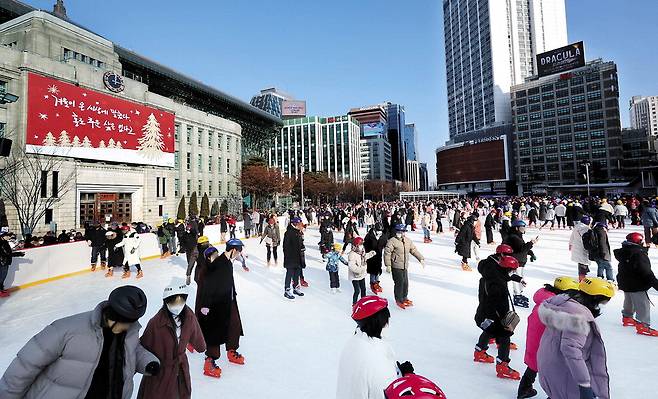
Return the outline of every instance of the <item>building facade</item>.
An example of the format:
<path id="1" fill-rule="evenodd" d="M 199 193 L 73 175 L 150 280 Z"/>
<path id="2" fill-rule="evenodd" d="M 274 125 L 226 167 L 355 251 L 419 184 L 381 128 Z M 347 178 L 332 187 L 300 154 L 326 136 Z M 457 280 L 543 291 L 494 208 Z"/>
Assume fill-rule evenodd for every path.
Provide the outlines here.
<path id="1" fill-rule="evenodd" d="M 361 167 L 362 179 L 366 181 L 371 180 L 377 180 L 392 181 L 391 148 L 385 135 L 372 135 L 361 137 Z"/>
<path id="2" fill-rule="evenodd" d="M 405 124 L 405 130 L 404 137 L 406 154 L 407 160 L 418 161 L 418 138 L 415 124 Z"/>
<path id="3" fill-rule="evenodd" d="M 406 149 L 404 137 L 405 131 L 405 110 L 403 106 L 397 104 L 387 103 L 387 137 L 391 146 L 392 166 L 392 174 L 394 180 L 403 181 L 407 181 L 406 165 Z"/>
<path id="4" fill-rule="evenodd" d="M 189 106 L 156 92 L 141 79 L 133 79 L 127 76 L 122 56 L 113 43 L 68 21 L 45 12 L 27 9 L 26 13 L 0 24 L 0 86 L 7 91 L 19 95 L 19 100 L 12 104 L 0 105 L 0 120 L 5 136 L 13 141 L 13 153 L 33 153 L 57 160 L 58 169 L 43 171 L 40 180 L 42 198 L 53 197 L 57 199 L 33 232 L 38 233 L 49 230 L 56 224 L 59 229 L 81 228 L 84 223 L 96 220 L 118 222 L 142 221 L 151 224 L 175 214 L 179 196 L 187 194 L 185 183 L 200 196 L 207 192 L 212 200 L 239 195 L 237 174 L 241 166 L 242 127 L 237 123 Z M 126 146 L 133 140 L 143 144 L 151 137 L 162 150 L 141 158 Z M 16 210 L 5 200 L 6 214 L 11 229 L 19 231 Z M 63 124 L 72 127 L 67 131 L 46 132 L 38 126 L 51 126 L 52 130 Z M 148 120 L 142 131 L 134 124 L 140 118 Z M 35 112 L 40 107 L 52 109 L 53 113 Z M 150 118 L 140 114 L 139 109 L 151 112 Z M 40 87 L 38 82 L 50 82 L 49 87 Z M 84 98 L 97 98 L 95 103 Z M 94 117 L 81 117 L 94 112 Z M 191 165 L 186 169 L 187 158 Z"/>
<path id="5" fill-rule="evenodd" d="M 419 191 L 429 191 L 429 178 L 428 174 L 427 163 L 420 163 L 419 166 L 419 172 L 420 186 Z"/>
<path id="6" fill-rule="evenodd" d="M 420 166 L 418 161 L 408 160 L 405 162 L 407 163 L 406 167 L 407 171 L 407 178 L 406 182 L 409 186 L 410 191 L 420 191 Z"/>
<path id="7" fill-rule="evenodd" d="M 577 185 L 585 183 L 583 165 L 590 163 L 590 183 L 603 183 L 623 180 L 622 165 L 622 146 L 617 69 L 615 63 L 595 60 L 583 67 L 561 74 L 529 79 L 524 83 L 512 87 L 512 103 L 514 126 L 516 169 L 521 191 L 526 192 Z"/>
<path id="8" fill-rule="evenodd" d="M 630 101 L 629 111 L 631 128 L 634 129 L 646 129 L 648 133 L 654 136 L 658 136 L 658 96 L 650 96 L 646 97 L 640 96 L 633 96 Z"/>
<path id="9" fill-rule="evenodd" d="M 360 129 L 358 121 L 348 115 L 330 117 L 309 117 L 285 120 L 283 129 L 271 145 L 269 153 L 269 165 L 280 168 L 284 174 L 290 177 L 296 177 L 301 173 L 302 169 L 309 172 L 326 172 L 329 177 L 339 181 L 362 181 L 361 162 Z"/>
<path id="10" fill-rule="evenodd" d="M 537 53 L 567 45 L 567 31 L 565 5 L 563 0 L 443 0 L 446 71 L 450 140 L 459 141 L 459 136 L 498 123 L 510 123 L 509 88 L 516 84 L 522 83 L 523 79 L 536 73 L 535 57 Z"/>

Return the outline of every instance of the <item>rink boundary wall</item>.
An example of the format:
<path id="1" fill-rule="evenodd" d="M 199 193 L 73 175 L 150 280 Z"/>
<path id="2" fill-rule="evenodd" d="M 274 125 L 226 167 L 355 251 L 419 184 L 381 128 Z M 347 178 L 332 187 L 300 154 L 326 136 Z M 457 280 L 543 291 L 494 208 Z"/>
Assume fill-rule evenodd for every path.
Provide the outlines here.
<path id="1" fill-rule="evenodd" d="M 25 256 L 14 258 L 5 281 L 5 285 L 9 291 L 15 291 L 63 279 L 88 273 L 92 273 L 90 269 L 90 259 L 91 249 L 85 241 L 35 248 L 25 249 Z M 161 257 L 157 235 L 153 233 L 140 234 L 141 243 L 140 248 L 140 257 L 142 262 L 157 259 Z M 211 225 L 204 228 L 204 234 L 214 246 L 221 244 L 220 225 Z M 244 236 L 243 222 L 237 222 L 236 237 Z M 282 216 L 279 220 L 279 226 L 281 230 L 285 229 L 285 221 Z"/>

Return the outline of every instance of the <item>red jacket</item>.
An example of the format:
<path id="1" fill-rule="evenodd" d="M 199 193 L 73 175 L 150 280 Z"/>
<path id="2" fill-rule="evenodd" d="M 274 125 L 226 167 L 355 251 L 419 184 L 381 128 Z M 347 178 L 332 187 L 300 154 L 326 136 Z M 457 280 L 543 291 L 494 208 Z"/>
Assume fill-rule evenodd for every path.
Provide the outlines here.
<path id="1" fill-rule="evenodd" d="M 537 352 L 540 344 L 541 338 L 546 328 L 539 318 L 538 313 L 538 309 L 541 303 L 556 295 L 544 288 L 541 288 L 534 294 L 533 299 L 535 305 L 528 319 L 526 342 L 526 348 L 524 360 L 525 364 L 533 370 L 538 371 L 537 360 Z"/>
<path id="2" fill-rule="evenodd" d="M 142 345 L 159 358 L 161 369 L 157 376 L 143 377 L 140 385 L 138 398 L 149 399 L 191 399 L 191 383 L 188 360 L 186 354 L 186 346 L 190 343 L 198 353 L 205 351 L 206 345 L 196 317 L 193 310 L 186 306 L 183 312 L 184 316 L 180 339 L 176 339 L 175 327 L 166 307 L 162 308 L 149 322 L 140 340 Z M 178 377 L 182 374 L 182 379 Z"/>

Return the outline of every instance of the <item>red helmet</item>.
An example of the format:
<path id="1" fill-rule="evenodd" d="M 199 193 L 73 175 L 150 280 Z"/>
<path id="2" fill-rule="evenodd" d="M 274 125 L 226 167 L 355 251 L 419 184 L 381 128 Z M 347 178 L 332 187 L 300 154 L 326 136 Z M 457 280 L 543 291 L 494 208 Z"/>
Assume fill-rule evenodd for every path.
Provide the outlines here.
<path id="1" fill-rule="evenodd" d="M 120 230 L 125 231 L 129 231 L 130 229 L 130 227 L 126 226 L 122 226 L 121 225 Z"/>
<path id="2" fill-rule="evenodd" d="M 501 244 L 497 246 L 496 251 L 497 254 L 505 254 L 510 255 L 514 252 L 512 247 L 507 244 Z"/>
<path id="3" fill-rule="evenodd" d="M 353 239 L 352 243 L 354 246 L 358 246 L 363 244 L 364 241 L 363 238 L 359 237 L 357 237 Z"/>
<path id="4" fill-rule="evenodd" d="M 377 296 L 364 296 L 353 306 L 352 319 L 357 320 L 361 320 L 373 315 L 388 306 L 388 301 L 384 298 Z"/>
<path id="5" fill-rule="evenodd" d="M 392 382 L 384 391 L 386 399 L 398 399 L 402 398 L 419 399 L 446 399 L 446 397 L 442 390 L 435 384 L 427 378 L 414 374 L 409 374 Z"/>
<path id="6" fill-rule="evenodd" d="M 519 263 L 517 259 L 511 256 L 502 256 L 500 260 L 498 262 L 499 266 L 506 269 L 516 269 L 519 267 Z"/>
<path id="7" fill-rule="evenodd" d="M 632 233 L 631 233 L 626 236 L 626 240 L 633 243 L 642 245 L 644 238 L 642 234 L 638 232 L 634 232 Z"/>

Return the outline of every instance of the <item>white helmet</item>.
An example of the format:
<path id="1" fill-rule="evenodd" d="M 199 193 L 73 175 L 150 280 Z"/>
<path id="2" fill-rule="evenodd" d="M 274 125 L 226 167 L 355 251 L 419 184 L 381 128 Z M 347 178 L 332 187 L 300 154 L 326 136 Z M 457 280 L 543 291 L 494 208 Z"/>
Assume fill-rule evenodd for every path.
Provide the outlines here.
<path id="1" fill-rule="evenodd" d="M 189 295 L 188 288 L 185 280 L 174 276 L 168 286 L 164 290 L 163 295 L 163 299 L 166 299 L 172 296 L 179 295 Z"/>

